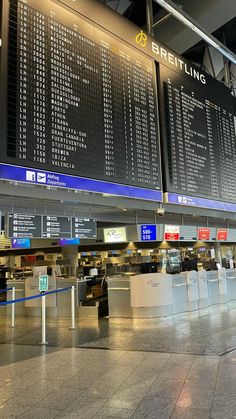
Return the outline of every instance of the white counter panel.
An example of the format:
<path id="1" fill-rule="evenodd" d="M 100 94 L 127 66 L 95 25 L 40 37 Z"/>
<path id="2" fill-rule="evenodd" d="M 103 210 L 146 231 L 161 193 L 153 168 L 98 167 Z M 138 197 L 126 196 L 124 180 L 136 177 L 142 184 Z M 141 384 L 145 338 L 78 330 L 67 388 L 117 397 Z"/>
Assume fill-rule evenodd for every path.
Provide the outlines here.
<path id="1" fill-rule="evenodd" d="M 138 275 L 130 278 L 130 301 L 131 307 L 153 307 L 171 305 L 173 304 L 173 294 L 172 279 L 171 275 L 158 273 L 153 273 L 149 274 Z"/>

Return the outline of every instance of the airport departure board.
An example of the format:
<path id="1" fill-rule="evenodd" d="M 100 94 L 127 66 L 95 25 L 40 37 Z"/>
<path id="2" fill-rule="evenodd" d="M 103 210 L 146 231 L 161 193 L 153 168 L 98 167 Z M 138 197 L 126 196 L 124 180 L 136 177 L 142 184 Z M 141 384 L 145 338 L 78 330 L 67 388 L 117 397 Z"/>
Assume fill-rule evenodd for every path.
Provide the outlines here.
<path id="1" fill-rule="evenodd" d="M 43 0 L 28 0 L 27 2 L 10 0 L 9 31 L 9 61 L 8 66 L 9 76 L 8 91 L 9 107 L 7 155 L 7 162 L 20 165 L 128 185 L 157 190 L 161 189 L 159 140 L 155 78 L 155 71 L 152 60 L 83 20 L 76 13 L 65 8 L 59 3 Z"/>
<path id="2" fill-rule="evenodd" d="M 166 187 L 167 191 L 214 199 L 223 201 L 236 202 L 236 141 L 232 98 L 228 90 L 208 76 L 204 84 L 197 80 L 193 80 L 190 76 L 183 76 L 161 65 L 160 74 L 160 79 L 163 89 L 164 102 L 163 111 L 164 134 L 163 144 L 165 153 L 166 181 Z"/>

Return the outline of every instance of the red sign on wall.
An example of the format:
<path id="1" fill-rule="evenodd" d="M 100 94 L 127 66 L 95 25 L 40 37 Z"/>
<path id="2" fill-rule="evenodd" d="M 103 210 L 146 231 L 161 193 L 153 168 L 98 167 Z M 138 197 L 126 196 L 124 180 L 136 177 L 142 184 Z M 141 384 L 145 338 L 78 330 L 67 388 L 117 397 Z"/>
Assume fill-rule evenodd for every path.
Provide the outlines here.
<path id="1" fill-rule="evenodd" d="M 218 229 L 217 232 L 217 240 L 222 241 L 226 241 L 228 237 L 228 230 L 226 229 Z"/>
<path id="2" fill-rule="evenodd" d="M 165 241 L 178 241 L 180 237 L 179 230 L 179 226 L 167 225 L 165 225 L 165 229 L 164 238 Z"/>
<path id="3" fill-rule="evenodd" d="M 198 228 L 198 240 L 210 240 L 210 228 Z"/>

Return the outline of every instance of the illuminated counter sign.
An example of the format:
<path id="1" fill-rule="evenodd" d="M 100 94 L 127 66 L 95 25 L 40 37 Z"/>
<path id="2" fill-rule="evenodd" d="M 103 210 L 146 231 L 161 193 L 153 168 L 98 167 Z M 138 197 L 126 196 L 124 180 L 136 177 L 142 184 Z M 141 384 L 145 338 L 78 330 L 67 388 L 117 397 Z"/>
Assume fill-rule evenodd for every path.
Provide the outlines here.
<path id="1" fill-rule="evenodd" d="M 144 241 L 156 241 L 157 235 L 156 226 L 155 224 L 153 225 L 141 225 L 141 240 Z"/>
<path id="2" fill-rule="evenodd" d="M 165 225 L 164 240 L 167 241 L 178 241 L 180 238 L 179 226 L 171 225 Z"/>
<path id="3" fill-rule="evenodd" d="M 107 243 L 125 242 L 127 241 L 126 232 L 126 228 L 124 227 L 120 227 L 116 228 L 110 228 L 104 229 L 104 242 Z"/>
<path id="4" fill-rule="evenodd" d="M 198 228 L 198 240 L 210 240 L 210 228 Z"/>
<path id="5" fill-rule="evenodd" d="M 17 239 L 12 239 L 12 248 L 15 249 L 23 249 L 30 248 L 31 246 L 31 242 L 29 238 L 17 238 L 19 239 L 15 238 Z"/>
<path id="6" fill-rule="evenodd" d="M 228 237 L 228 230 L 226 229 L 217 229 L 217 241 L 227 241 Z"/>
<path id="7" fill-rule="evenodd" d="M 58 243 L 60 246 L 73 245 L 79 245 L 80 243 L 80 239 L 78 238 L 70 238 L 68 239 L 60 239 Z"/>

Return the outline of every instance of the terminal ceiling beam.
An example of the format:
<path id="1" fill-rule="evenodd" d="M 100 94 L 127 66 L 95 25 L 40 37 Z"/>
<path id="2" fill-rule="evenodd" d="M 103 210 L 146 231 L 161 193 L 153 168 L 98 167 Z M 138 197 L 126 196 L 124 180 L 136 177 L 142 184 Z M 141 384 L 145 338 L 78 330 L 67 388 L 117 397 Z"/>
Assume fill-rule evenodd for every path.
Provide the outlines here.
<path id="1" fill-rule="evenodd" d="M 211 34 L 231 20 L 235 15 L 235 0 L 200 0 L 196 1 L 182 0 L 176 0 L 176 5 L 179 9 L 177 3 L 181 3 L 186 13 L 187 13 Z M 199 42 L 199 36 L 192 31 L 172 16 L 166 21 L 164 25 L 157 26 L 155 29 L 155 37 L 178 53 L 182 54 L 193 46 Z M 155 21 L 164 16 L 163 9 L 155 14 L 154 15 L 154 21 Z"/>
<path id="2" fill-rule="evenodd" d="M 236 55 L 218 40 L 209 33 L 189 15 L 178 7 L 175 3 L 170 0 L 153 0 L 160 5 L 170 13 L 177 19 L 182 23 L 193 31 L 198 35 L 205 41 L 212 46 L 221 53 L 229 60 L 236 65 Z"/>

